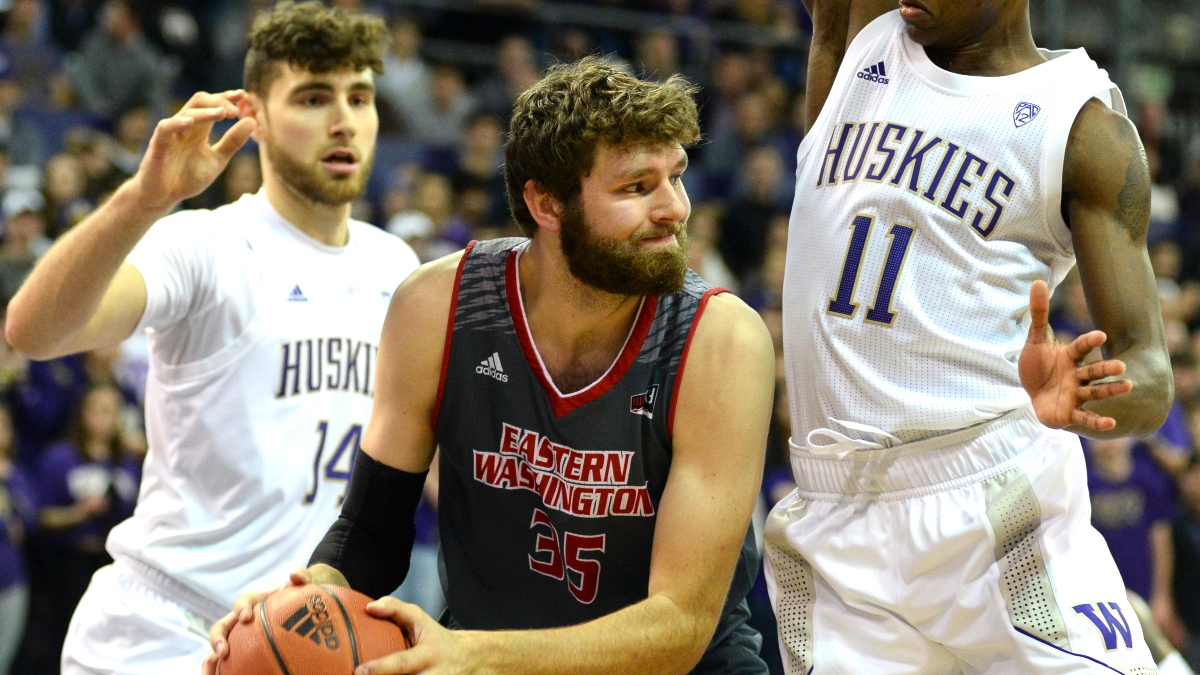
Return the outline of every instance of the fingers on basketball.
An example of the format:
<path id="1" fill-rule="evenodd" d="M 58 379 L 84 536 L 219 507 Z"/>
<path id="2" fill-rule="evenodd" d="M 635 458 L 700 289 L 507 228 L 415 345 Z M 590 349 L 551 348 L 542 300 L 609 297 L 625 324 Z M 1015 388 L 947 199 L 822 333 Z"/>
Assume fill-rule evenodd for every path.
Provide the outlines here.
<path id="1" fill-rule="evenodd" d="M 254 608 L 252 622 L 236 624 L 229 635 L 229 656 L 218 664 L 219 675 L 263 675 L 267 674 L 320 675 L 331 673 L 350 673 L 359 665 L 406 649 L 410 643 L 396 623 L 370 615 L 365 608 L 371 599 L 348 588 L 323 585 L 288 586 L 272 594 Z"/>

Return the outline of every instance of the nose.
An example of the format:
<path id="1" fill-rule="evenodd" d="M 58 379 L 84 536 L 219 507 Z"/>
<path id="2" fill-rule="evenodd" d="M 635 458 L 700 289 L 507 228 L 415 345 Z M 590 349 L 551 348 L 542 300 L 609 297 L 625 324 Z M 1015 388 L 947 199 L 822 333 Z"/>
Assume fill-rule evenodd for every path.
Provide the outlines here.
<path id="1" fill-rule="evenodd" d="M 331 107 L 331 118 L 329 132 L 330 136 L 346 140 L 350 140 L 355 136 L 357 129 L 353 112 L 349 100 L 345 97 L 339 97 L 337 104 Z"/>
<path id="2" fill-rule="evenodd" d="M 668 180 L 664 180 L 657 190 L 656 199 L 652 209 L 651 216 L 652 221 L 661 224 L 673 224 L 683 222 L 687 217 L 690 211 L 690 202 L 682 183 L 673 184 Z"/>

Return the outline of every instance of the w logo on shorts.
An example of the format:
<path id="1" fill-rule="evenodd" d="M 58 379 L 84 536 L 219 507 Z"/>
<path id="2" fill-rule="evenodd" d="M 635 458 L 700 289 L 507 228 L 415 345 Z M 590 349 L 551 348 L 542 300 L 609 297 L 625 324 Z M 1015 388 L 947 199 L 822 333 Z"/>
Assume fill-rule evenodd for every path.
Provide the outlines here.
<path id="1" fill-rule="evenodd" d="M 1118 603 L 1114 602 L 1102 603 L 1090 604 L 1083 604 L 1077 605 L 1072 608 L 1077 614 L 1083 614 L 1093 623 L 1102 635 L 1106 650 L 1111 651 L 1118 648 L 1117 638 L 1119 634 L 1127 649 L 1132 649 L 1133 645 L 1132 635 L 1128 621 L 1126 620 Z"/>

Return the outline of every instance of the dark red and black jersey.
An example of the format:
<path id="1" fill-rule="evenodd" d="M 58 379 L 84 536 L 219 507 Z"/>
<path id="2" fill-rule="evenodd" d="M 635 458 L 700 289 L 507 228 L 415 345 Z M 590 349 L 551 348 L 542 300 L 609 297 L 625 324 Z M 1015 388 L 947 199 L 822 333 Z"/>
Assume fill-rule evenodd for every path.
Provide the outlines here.
<path id="1" fill-rule="evenodd" d="M 470 244 L 459 267 L 434 420 L 440 451 L 439 515 L 444 582 L 449 612 L 456 624 L 469 629 L 529 629 L 578 625 L 646 599 L 656 516 L 671 464 L 674 406 L 691 336 L 709 298 L 720 291 L 689 271 L 683 289 L 665 296 L 645 298 L 623 348 L 607 373 L 585 389 L 565 395 L 554 386 L 534 345 L 525 318 L 516 274 L 526 239 L 503 239 Z M 718 643 L 733 642 L 744 652 L 755 640 L 744 640 L 745 599 L 758 564 L 752 535 L 749 531 L 711 652 L 729 651 Z M 720 672 L 765 673 L 754 647 L 753 659 L 718 655 L 723 668 L 742 660 L 752 666 Z"/>

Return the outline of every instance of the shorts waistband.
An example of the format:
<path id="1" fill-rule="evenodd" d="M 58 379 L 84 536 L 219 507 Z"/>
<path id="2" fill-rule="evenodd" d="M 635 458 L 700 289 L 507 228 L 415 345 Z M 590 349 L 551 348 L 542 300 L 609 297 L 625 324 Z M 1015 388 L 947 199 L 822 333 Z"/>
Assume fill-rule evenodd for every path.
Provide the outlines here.
<path id="1" fill-rule="evenodd" d="M 114 568 L 121 574 L 168 600 L 174 602 L 212 624 L 228 614 L 232 609 L 206 597 L 163 572 L 141 561 L 125 556 L 121 556 L 114 559 Z"/>
<path id="2" fill-rule="evenodd" d="M 789 440 L 791 465 L 800 497 L 816 501 L 885 501 L 912 498 L 942 492 L 978 482 L 1007 471 L 1045 430 L 1029 405 L 1011 411 L 992 421 L 930 438 L 880 449 L 857 450 L 841 457 L 818 455 Z"/>

